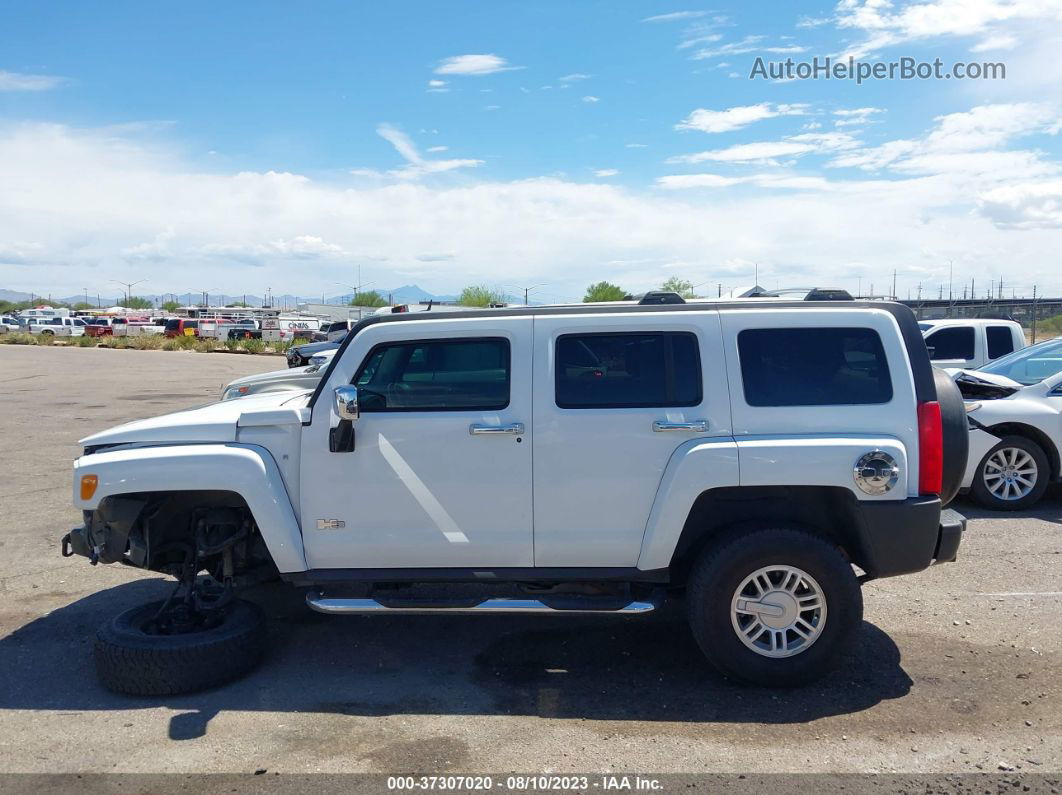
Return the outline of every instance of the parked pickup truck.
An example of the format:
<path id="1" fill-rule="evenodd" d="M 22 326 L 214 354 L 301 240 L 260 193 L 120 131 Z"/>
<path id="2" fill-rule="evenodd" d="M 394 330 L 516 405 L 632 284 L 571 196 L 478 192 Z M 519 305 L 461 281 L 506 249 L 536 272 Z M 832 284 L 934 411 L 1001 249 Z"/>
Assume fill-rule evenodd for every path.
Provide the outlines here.
<path id="1" fill-rule="evenodd" d="M 1026 346 L 1023 328 L 1015 321 L 989 319 L 946 319 L 919 321 L 933 365 L 944 368 L 974 369 Z"/>
<path id="2" fill-rule="evenodd" d="M 61 541 L 64 554 L 171 574 L 180 588 L 170 599 L 131 609 L 101 627 L 94 646 L 97 672 L 107 688 L 133 694 L 177 693 L 214 686 L 251 670 L 266 647 L 262 612 L 237 594 L 242 586 L 275 576 L 306 592 L 308 607 L 327 614 L 406 613 L 489 615 L 500 613 L 644 615 L 668 598 L 684 600 L 692 633 L 707 659 L 726 676 L 768 686 L 794 686 L 824 675 L 860 636 L 864 581 L 910 573 L 956 558 L 966 520 L 945 506 L 959 488 L 967 453 L 967 416 L 953 380 L 932 366 L 913 313 L 899 304 L 832 301 L 682 303 L 630 303 L 393 314 L 366 318 L 351 330 L 314 391 L 264 393 L 134 422 L 91 435 L 73 469 L 73 499 L 84 521 Z"/>

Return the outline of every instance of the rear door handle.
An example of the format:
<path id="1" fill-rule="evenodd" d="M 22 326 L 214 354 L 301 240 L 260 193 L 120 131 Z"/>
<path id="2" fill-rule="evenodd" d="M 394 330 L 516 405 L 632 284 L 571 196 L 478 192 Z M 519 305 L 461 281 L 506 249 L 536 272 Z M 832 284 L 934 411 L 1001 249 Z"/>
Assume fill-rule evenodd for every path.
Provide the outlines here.
<path id="1" fill-rule="evenodd" d="M 470 435 L 495 435 L 499 434 L 520 435 L 524 433 L 525 428 L 524 424 L 519 422 L 502 425 L 472 424 L 468 427 Z"/>
<path id="2" fill-rule="evenodd" d="M 709 428 L 708 420 L 698 420 L 687 422 L 679 422 L 659 421 L 653 421 L 652 428 L 654 432 L 667 432 L 671 431 L 686 432 L 706 432 Z"/>

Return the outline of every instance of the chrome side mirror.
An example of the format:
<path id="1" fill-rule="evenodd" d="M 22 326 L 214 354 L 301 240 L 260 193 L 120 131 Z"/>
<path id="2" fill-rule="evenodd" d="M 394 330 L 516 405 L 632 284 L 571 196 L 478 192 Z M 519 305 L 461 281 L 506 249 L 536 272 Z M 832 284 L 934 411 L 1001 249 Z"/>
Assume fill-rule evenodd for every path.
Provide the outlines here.
<path id="1" fill-rule="evenodd" d="M 357 386 L 351 385 L 343 385 L 335 388 L 334 393 L 336 412 L 341 420 L 346 420 L 353 421 L 358 420 L 360 416 L 359 399 L 359 394 Z"/>

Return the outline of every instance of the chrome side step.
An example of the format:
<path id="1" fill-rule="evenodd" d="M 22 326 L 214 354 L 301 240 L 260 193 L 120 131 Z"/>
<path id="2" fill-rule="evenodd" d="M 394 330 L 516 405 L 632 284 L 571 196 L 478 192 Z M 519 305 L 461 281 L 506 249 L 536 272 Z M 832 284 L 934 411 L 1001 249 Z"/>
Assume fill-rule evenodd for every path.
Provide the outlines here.
<path id="1" fill-rule="evenodd" d="M 613 607 L 593 607 L 591 602 L 586 601 L 580 606 L 553 606 L 537 599 L 488 598 L 475 603 L 453 605 L 441 604 L 434 606 L 427 604 L 418 605 L 409 603 L 390 606 L 372 598 L 360 597 L 328 597 L 318 591 L 307 592 L 306 603 L 314 611 L 329 614 L 377 614 L 384 613 L 465 615 L 551 613 L 640 615 L 652 612 L 658 606 L 650 601 L 632 601 Z"/>

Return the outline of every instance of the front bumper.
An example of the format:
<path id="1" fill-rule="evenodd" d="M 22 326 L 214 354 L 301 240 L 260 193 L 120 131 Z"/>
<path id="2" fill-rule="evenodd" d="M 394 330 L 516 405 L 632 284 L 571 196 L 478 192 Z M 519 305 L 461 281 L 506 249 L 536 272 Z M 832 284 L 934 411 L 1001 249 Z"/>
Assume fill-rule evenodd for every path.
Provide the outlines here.
<path id="1" fill-rule="evenodd" d="M 137 527 L 137 520 L 147 501 L 143 499 L 127 497 L 114 497 L 103 500 L 97 509 L 84 511 L 84 524 L 72 530 L 61 539 L 61 552 L 64 557 L 79 555 L 88 558 L 92 564 L 121 562 L 143 567 L 146 557 L 146 547 L 142 536 Z"/>

